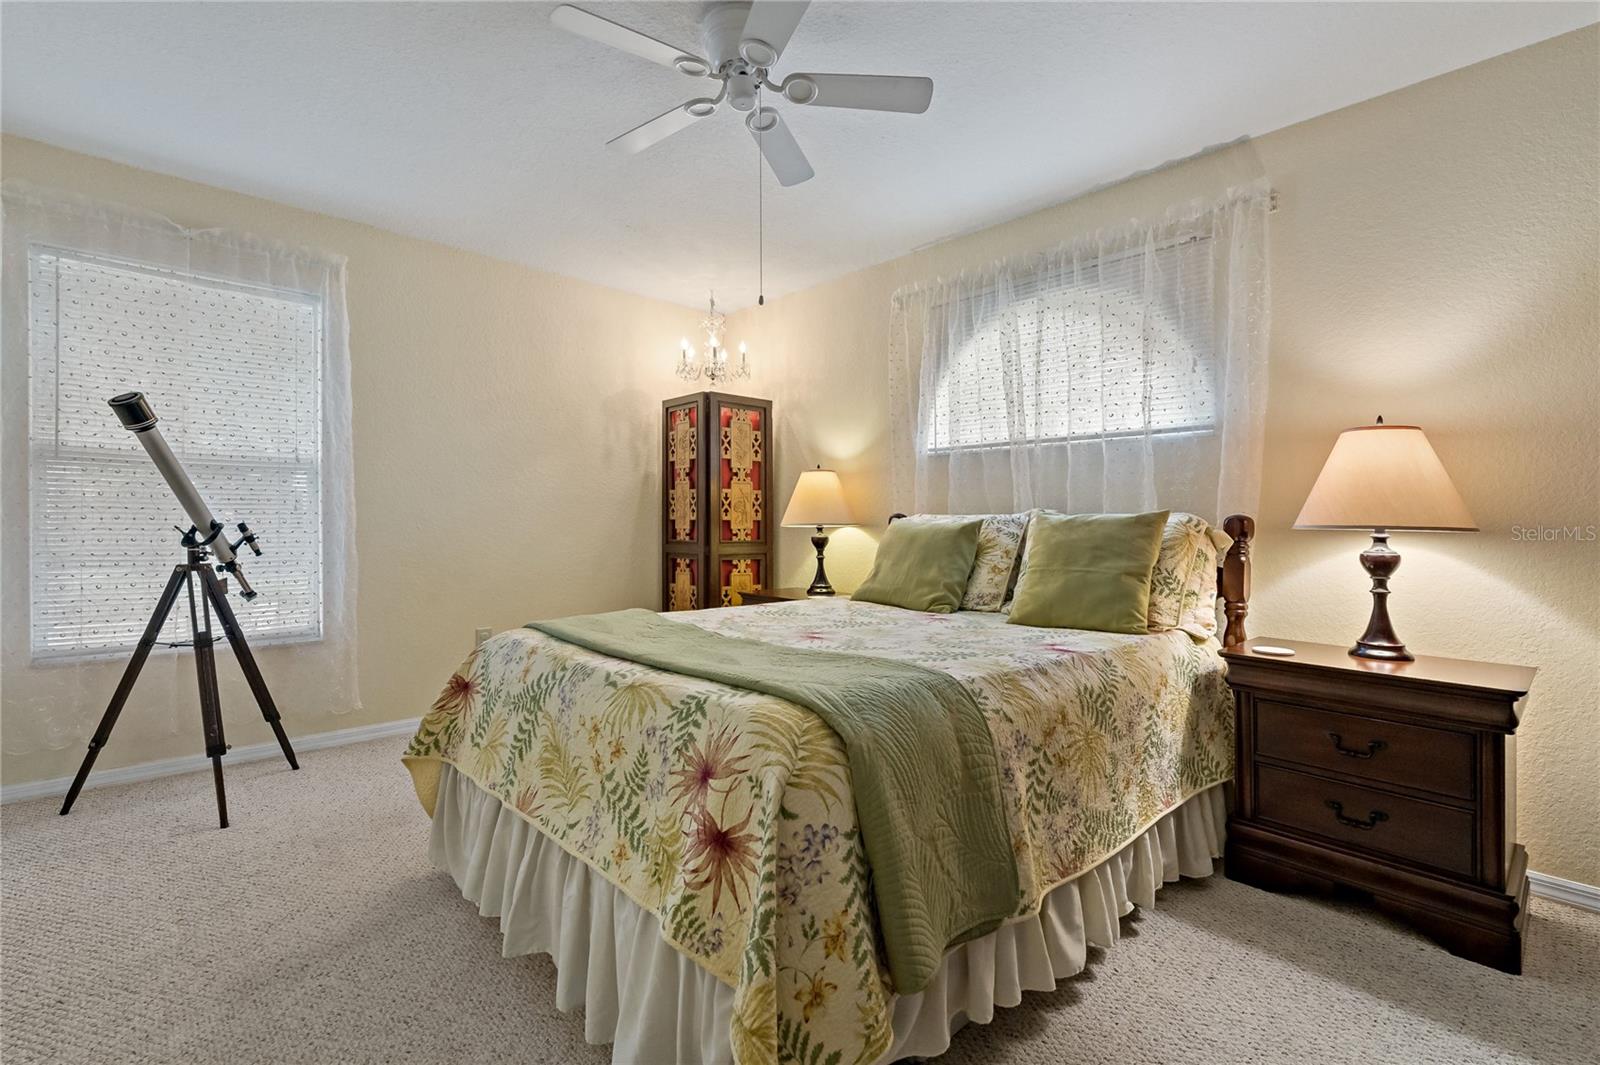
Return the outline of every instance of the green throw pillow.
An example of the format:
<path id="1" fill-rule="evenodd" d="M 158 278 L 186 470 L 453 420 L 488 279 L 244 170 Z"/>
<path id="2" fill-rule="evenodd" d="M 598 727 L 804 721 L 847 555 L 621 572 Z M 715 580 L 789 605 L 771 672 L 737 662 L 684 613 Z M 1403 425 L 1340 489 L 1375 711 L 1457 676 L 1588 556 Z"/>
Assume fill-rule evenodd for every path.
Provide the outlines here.
<path id="1" fill-rule="evenodd" d="M 871 573 L 851 598 L 857 600 L 937 613 L 950 613 L 959 609 L 974 564 L 982 518 L 966 521 L 900 519 L 889 524 L 881 540 Z"/>
<path id="2" fill-rule="evenodd" d="M 1147 633 L 1151 578 L 1169 511 L 1132 515 L 1034 515 L 1028 533 L 1030 547 L 1026 572 L 1018 586 L 1009 622 L 1014 624 L 1135 634 Z"/>

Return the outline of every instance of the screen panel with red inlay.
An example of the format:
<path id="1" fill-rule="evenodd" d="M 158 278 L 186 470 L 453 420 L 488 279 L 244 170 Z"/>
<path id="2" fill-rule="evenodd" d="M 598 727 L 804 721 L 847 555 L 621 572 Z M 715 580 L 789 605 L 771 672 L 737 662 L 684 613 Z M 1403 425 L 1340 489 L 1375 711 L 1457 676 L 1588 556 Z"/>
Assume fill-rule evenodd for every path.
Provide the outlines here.
<path id="1" fill-rule="evenodd" d="M 713 605 L 701 601 L 701 563 L 697 557 L 678 555 L 667 555 L 664 561 L 664 604 L 666 610 L 671 611 L 699 609 L 704 606 Z"/>
<path id="2" fill-rule="evenodd" d="M 740 605 L 736 596 L 743 593 L 758 591 L 764 588 L 766 583 L 767 559 L 763 554 L 743 557 L 719 559 L 718 568 L 719 605 L 726 606 Z"/>
<path id="3" fill-rule="evenodd" d="M 699 436 L 699 405 L 692 404 L 668 409 L 666 430 L 667 514 L 668 523 L 667 536 L 672 542 L 691 543 L 698 539 L 701 501 L 699 497 L 700 465 L 706 458 L 700 453 Z"/>
<path id="4" fill-rule="evenodd" d="M 766 535 L 765 492 L 766 436 L 765 411 L 759 408 L 718 402 L 717 421 L 720 431 L 718 478 L 720 511 L 719 538 L 723 544 L 762 542 Z"/>

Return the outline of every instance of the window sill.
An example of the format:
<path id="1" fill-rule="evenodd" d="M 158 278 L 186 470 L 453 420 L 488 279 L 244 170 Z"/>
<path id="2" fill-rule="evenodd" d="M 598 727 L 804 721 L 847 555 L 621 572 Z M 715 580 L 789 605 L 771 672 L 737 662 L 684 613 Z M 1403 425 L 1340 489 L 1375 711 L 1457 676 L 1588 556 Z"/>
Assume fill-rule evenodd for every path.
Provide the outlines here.
<path id="1" fill-rule="evenodd" d="M 65 651 L 46 655 L 30 654 L 29 668 L 47 669 L 57 666 L 74 666 L 115 661 L 126 661 L 134 652 L 136 645 L 132 644 L 117 648 L 88 652 Z M 283 646 L 301 646 L 326 642 L 326 637 L 321 632 L 313 634 L 289 634 L 267 638 L 245 635 L 252 651 L 258 653 L 268 648 Z M 173 645 L 161 640 L 154 645 L 152 653 L 164 650 L 187 650 L 190 646 L 188 642 Z M 214 631 L 215 640 L 214 647 L 220 652 L 231 654 L 231 648 L 225 636 Z"/>
<path id="2" fill-rule="evenodd" d="M 1121 440 L 1136 440 L 1147 436 L 1153 438 L 1171 438 L 1212 435 L 1216 428 L 1211 425 L 1173 427 L 1150 431 L 1140 430 L 1106 433 L 1019 439 L 924 448 L 923 453 L 929 455 L 939 455 L 1063 444 L 1068 445 L 1100 443 Z"/>

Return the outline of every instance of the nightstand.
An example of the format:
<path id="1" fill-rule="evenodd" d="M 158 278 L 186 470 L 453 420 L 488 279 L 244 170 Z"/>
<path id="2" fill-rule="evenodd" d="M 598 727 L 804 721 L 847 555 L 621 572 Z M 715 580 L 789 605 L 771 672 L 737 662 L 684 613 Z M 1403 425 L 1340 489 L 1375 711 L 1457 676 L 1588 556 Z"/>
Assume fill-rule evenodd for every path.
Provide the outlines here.
<path id="1" fill-rule="evenodd" d="M 1407 663 L 1352 658 L 1344 647 L 1260 638 L 1222 651 L 1236 699 L 1236 808 L 1228 824 L 1225 869 L 1229 878 L 1268 889 L 1356 889 L 1458 955 L 1513 974 L 1520 972 L 1528 890 L 1526 851 L 1515 840 L 1515 733 L 1535 669 L 1421 656 Z M 1292 648 L 1293 657 L 1270 657 L 1252 650 L 1258 644 Z"/>
<path id="2" fill-rule="evenodd" d="M 791 588 L 763 589 L 756 591 L 740 593 L 740 601 L 737 605 L 755 605 L 775 603 L 813 598 L 804 587 L 789 587 Z"/>

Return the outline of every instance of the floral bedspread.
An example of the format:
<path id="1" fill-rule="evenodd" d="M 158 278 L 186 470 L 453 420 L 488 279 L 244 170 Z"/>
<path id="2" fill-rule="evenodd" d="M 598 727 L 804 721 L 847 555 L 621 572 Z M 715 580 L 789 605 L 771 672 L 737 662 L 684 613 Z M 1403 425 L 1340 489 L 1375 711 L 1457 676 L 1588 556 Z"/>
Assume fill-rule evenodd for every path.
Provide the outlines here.
<path id="1" fill-rule="evenodd" d="M 429 812 L 440 763 L 448 763 L 505 802 L 657 917 L 667 940 L 735 990 L 731 1037 L 738 1062 L 841 1065 L 874 1061 L 890 1046 L 892 989 L 875 930 L 872 898 L 842 743 L 817 716 L 786 701 L 600 656 L 530 630 L 514 630 L 489 640 L 462 664 L 422 722 L 405 756 Z M 952 675 L 969 689 L 990 724 L 998 753 L 1019 876 L 1018 916 L 1033 913 L 1050 889 L 1094 867 L 1189 797 L 1232 776 L 1233 716 L 1215 640 L 1200 642 L 1181 631 L 1135 636 L 1014 626 L 995 613 L 925 614 L 838 598 L 674 614 L 672 618 L 730 635 L 905 660 Z"/>

